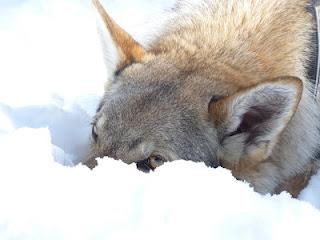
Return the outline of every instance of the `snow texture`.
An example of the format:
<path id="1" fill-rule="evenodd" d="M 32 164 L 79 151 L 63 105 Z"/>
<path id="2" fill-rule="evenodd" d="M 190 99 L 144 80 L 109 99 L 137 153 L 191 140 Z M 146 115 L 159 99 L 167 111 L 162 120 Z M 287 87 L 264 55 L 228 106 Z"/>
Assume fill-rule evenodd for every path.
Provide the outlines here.
<path id="1" fill-rule="evenodd" d="M 89 1 L 63 0 L 21 0 L 1 2 L 0 13 L 0 150 L 0 239 L 36 240 L 43 239 L 231 239 L 320 239 L 318 227 L 320 222 L 320 173 L 313 177 L 309 185 L 301 194 L 299 200 L 294 199 L 287 193 L 273 196 L 256 194 L 246 183 L 235 180 L 229 171 L 221 168 L 209 169 L 202 164 L 180 161 L 165 165 L 151 174 L 144 174 L 136 170 L 135 166 L 106 158 L 99 161 L 99 167 L 91 171 L 79 163 L 86 153 L 90 131 L 90 121 L 103 90 L 106 74 L 96 27 L 95 15 Z M 112 16 L 139 41 L 148 43 L 147 33 L 154 31 L 150 17 L 159 16 L 172 4 L 174 0 L 117 0 L 103 1 Z"/>

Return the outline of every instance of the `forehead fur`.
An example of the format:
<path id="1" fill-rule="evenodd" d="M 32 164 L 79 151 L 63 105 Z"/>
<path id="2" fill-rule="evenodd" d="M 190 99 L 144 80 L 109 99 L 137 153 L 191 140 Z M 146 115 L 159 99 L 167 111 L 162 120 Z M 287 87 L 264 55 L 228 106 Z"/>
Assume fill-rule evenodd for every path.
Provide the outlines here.
<path id="1" fill-rule="evenodd" d="M 180 158 L 189 159 L 200 159 L 205 160 L 205 156 L 214 159 L 210 149 L 214 148 L 215 143 L 211 143 L 209 148 L 203 129 L 206 122 L 199 118 L 198 109 L 194 107 L 190 100 L 184 98 L 182 88 L 178 85 L 180 80 L 164 81 L 159 81 L 156 79 L 152 79 L 148 82 L 140 79 L 129 81 L 131 76 L 124 72 L 116 80 L 101 102 L 96 118 L 96 122 L 100 124 L 100 131 L 103 136 L 103 148 L 108 149 L 112 149 L 114 157 L 130 159 L 130 151 L 137 147 L 143 146 L 151 151 L 149 145 L 152 145 L 153 150 L 162 150 L 165 152 L 171 152 Z"/>
<path id="2" fill-rule="evenodd" d="M 226 96 L 232 94 L 244 86 L 232 84 L 229 80 L 235 77 L 235 73 L 226 70 L 227 66 L 221 66 L 221 63 L 215 70 L 208 70 L 208 66 L 201 64 L 200 65 L 192 64 L 187 67 L 184 63 L 169 59 L 168 56 L 164 56 L 160 55 L 146 62 L 133 64 L 122 71 L 120 75 L 115 78 L 107 92 L 108 96 L 112 93 L 125 91 L 125 84 L 128 84 L 129 93 L 133 90 L 139 93 L 150 91 L 152 89 L 156 89 L 159 95 L 173 96 L 176 100 L 182 103 L 188 102 L 189 106 L 192 105 L 192 108 L 203 108 L 204 112 L 207 112 L 207 105 L 213 96 Z M 121 85 L 121 91 L 118 89 Z M 243 76 L 237 76 L 239 77 L 246 78 Z"/>

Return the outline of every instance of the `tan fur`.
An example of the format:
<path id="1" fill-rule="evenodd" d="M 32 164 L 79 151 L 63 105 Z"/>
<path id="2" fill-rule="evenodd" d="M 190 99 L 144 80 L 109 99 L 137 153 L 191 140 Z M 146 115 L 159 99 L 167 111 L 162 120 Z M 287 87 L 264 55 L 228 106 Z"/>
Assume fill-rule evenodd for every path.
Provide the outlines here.
<path id="1" fill-rule="evenodd" d="M 116 23 L 114 21 L 106 12 L 101 4 L 98 0 L 93 0 L 93 3 L 100 15 L 105 25 L 110 32 L 114 42 L 115 42 L 121 55 L 121 61 L 116 68 L 121 69 L 133 62 L 137 62 L 142 61 L 147 54 L 143 47 L 139 44 L 126 32 Z"/>
<path id="2" fill-rule="evenodd" d="M 278 186 L 277 187 L 275 191 L 276 193 L 280 193 L 283 191 L 287 191 L 291 193 L 293 197 L 298 197 L 298 196 L 302 189 L 304 189 L 307 185 L 309 181 L 311 176 L 312 176 L 316 173 L 318 169 L 315 164 L 310 164 L 306 167 L 304 172 L 300 174 L 290 178 L 283 182 Z"/>
<path id="3" fill-rule="evenodd" d="M 211 11 L 203 9 L 204 13 L 190 13 L 193 17 L 192 23 L 177 33 L 175 32 L 168 36 L 164 36 L 163 40 L 156 44 L 156 52 L 163 52 L 159 49 L 171 49 L 168 55 L 174 59 L 179 59 L 180 62 L 188 62 L 192 68 L 209 68 L 207 76 L 209 79 L 211 74 L 218 73 L 221 83 L 213 86 L 224 95 L 226 91 L 231 94 L 239 90 L 256 84 L 264 80 L 286 75 L 295 76 L 303 80 L 305 89 L 303 98 L 308 99 L 305 104 L 311 104 L 310 94 L 307 89 L 308 85 L 303 66 L 309 44 L 309 32 L 312 27 L 312 19 L 310 14 L 304 11 L 308 1 L 252 1 L 212 1 L 213 3 L 206 1 L 204 5 L 218 9 L 218 15 L 210 19 L 206 13 Z M 250 167 L 246 174 L 240 174 L 241 178 L 249 181 L 260 191 L 260 174 L 252 174 L 252 171 L 262 171 L 258 167 L 254 168 Z M 302 165 L 298 171 L 284 174 L 290 176 L 296 172 L 304 172 L 306 161 L 311 158 L 307 155 L 305 160 L 298 160 Z M 255 155 L 257 164 L 266 158 L 263 150 L 260 157 Z M 225 118 L 225 110 L 220 109 L 218 122 Z M 238 175 L 239 165 L 229 168 L 234 171 L 234 175 Z M 247 167 L 247 160 L 241 159 L 240 168 Z M 273 176 L 270 172 L 270 178 L 285 178 L 288 176 Z M 294 126 L 289 130 L 293 131 L 301 126 Z M 279 147 L 284 144 L 279 139 Z M 246 5 L 250 5 L 250 9 L 246 9 Z M 250 158 L 249 165 L 256 165 L 251 162 Z M 175 43 L 181 48 L 176 49 Z M 263 178 L 261 185 L 265 185 Z M 299 108 L 308 108 L 306 105 Z M 212 29 L 208 34 L 208 28 Z M 245 31 L 239 33 L 239 29 Z M 300 149 L 304 146 L 296 146 Z M 292 165 L 296 161 L 292 159 Z M 290 161 L 291 159 L 285 160 L 278 161 Z M 299 95 L 297 102 L 301 99 Z M 291 141 L 297 139 L 292 137 Z M 255 12 L 251 11 L 255 7 Z M 320 110 L 315 107 L 315 111 Z M 293 110 L 297 108 L 296 104 Z M 188 61 L 185 59 L 193 59 Z M 197 64 L 201 66 L 193 66 Z M 274 174 L 278 174 L 275 170 Z M 305 131 L 318 131 L 310 130 Z"/>
<path id="4" fill-rule="evenodd" d="M 185 0 L 178 1 L 173 11 L 168 13 L 166 27 L 154 39 L 145 50 L 116 24 L 105 12 L 99 2 L 94 1 L 117 47 L 123 55 L 117 70 L 123 70 L 123 76 L 130 79 L 134 85 L 141 86 L 147 83 L 178 84 L 179 88 L 175 94 L 174 104 L 186 104 L 198 113 L 201 123 L 213 123 L 214 130 L 208 127 L 205 134 L 214 148 L 221 165 L 230 169 L 237 178 L 248 181 L 260 193 L 273 193 L 286 190 L 296 195 L 306 183 L 311 174 L 310 170 L 316 149 L 319 148 L 320 135 L 318 131 L 320 114 L 319 101 L 313 98 L 305 67 L 309 55 L 310 37 L 314 24 L 311 14 L 305 10 L 310 1 L 306 0 L 210 0 L 191 1 Z M 270 131 L 270 139 L 247 146 L 243 137 L 239 136 L 232 137 L 224 136 L 232 114 L 240 109 L 233 109 L 239 98 L 246 98 L 265 86 L 278 88 L 286 94 L 290 109 L 284 110 L 274 132 Z M 134 156 L 128 151 L 117 152 L 111 155 L 128 163 L 137 162 L 139 153 L 142 159 L 143 151 L 135 149 Z M 100 145 L 92 144 L 91 159 L 87 162 L 96 164 L 94 157 L 105 155 L 106 142 Z M 208 103 L 213 95 L 223 96 L 221 100 L 209 105 L 208 112 Z M 156 114 L 164 114 L 167 109 L 163 106 L 153 108 Z M 169 152 L 167 161 L 172 161 L 178 154 Z M 227 139 L 225 145 L 216 143 L 215 131 L 220 141 Z M 101 127 L 96 133 L 107 139 Z M 161 146 L 155 152 L 161 152 L 167 146 Z M 141 64 L 129 66 L 133 61 Z M 138 118 L 137 122 L 146 120 Z M 112 92 L 112 86 L 107 92 Z M 148 148 L 154 148 L 151 143 Z M 283 184 L 288 180 L 290 184 Z"/>

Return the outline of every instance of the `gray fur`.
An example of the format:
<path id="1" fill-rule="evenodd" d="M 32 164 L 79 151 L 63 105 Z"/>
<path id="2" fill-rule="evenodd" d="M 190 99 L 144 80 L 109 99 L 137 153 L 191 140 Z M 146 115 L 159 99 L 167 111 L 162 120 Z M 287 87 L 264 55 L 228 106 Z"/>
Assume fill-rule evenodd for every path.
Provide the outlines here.
<path id="1" fill-rule="evenodd" d="M 307 62 L 312 49 L 311 38 L 314 21 L 306 8 L 310 2 L 306 0 L 222 0 L 202 0 L 197 3 L 188 0 L 178 1 L 175 8 L 168 15 L 167 27 L 161 32 L 144 52 L 140 48 L 137 56 L 126 48 L 120 50 L 118 58 L 123 62 L 112 62 L 114 66 L 122 66 L 112 76 L 93 122 L 96 141 L 92 141 L 90 154 L 85 164 L 93 168 L 97 163 L 94 158 L 106 156 L 122 160 L 127 163 L 142 163 L 151 156 L 160 156 L 166 161 L 181 159 L 203 162 L 209 166 L 215 167 L 219 164 L 230 169 L 237 178 L 249 181 L 257 191 L 263 193 L 285 190 L 296 193 L 288 187 L 282 188 L 278 186 L 294 177 L 304 174 L 312 163 L 319 148 L 320 109 L 318 100 L 313 97 L 310 82 L 307 78 Z M 131 61 L 134 56 L 140 61 Z M 133 40 L 129 43 L 137 48 Z M 126 52 L 130 59 L 126 58 Z M 246 123 L 252 123 L 251 127 Z"/>
<path id="2" fill-rule="evenodd" d="M 103 116 L 106 117 L 100 129 L 101 134 L 98 133 L 98 146 L 93 151 L 94 157 L 101 156 L 109 156 L 117 159 L 121 159 L 128 163 L 141 161 L 147 158 L 152 154 L 157 154 L 165 157 L 167 161 L 179 159 L 186 159 L 204 162 L 209 166 L 217 166 L 217 160 L 215 154 L 216 150 L 217 140 L 212 136 L 216 135 L 214 127 L 208 130 L 209 123 L 202 120 L 199 116 L 199 109 L 193 107 L 193 103 L 183 98 L 183 89 L 178 79 L 162 81 L 142 81 L 138 84 L 130 79 L 126 79 L 125 72 L 115 77 L 113 88 L 106 92 L 102 100 L 93 124 L 97 124 L 98 120 Z M 148 68 L 147 72 L 152 71 L 150 66 L 138 66 L 141 68 Z M 141 144 L 148 145 L 143 147 L 146 151 L 142 151 Z M 146 78 L 149 74 L 143 74 Z M 154 66 L 158 65 L 154 62 Z M 131 155 L 135 155 L 134 159 Z"/>

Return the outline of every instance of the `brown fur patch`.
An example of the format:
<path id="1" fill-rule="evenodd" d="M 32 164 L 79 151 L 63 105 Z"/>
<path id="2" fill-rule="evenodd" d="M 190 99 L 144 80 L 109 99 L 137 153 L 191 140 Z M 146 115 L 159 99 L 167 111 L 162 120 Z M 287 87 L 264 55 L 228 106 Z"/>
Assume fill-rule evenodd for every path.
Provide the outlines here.
<path id="1" fill-rule="evenodd" d="M 311 163 L 306 167 L 304 172 L 295 176 L 291 177 L 291 178 L 284 181 L 277 187 L 275 191 L 276 193 L 280 193 L 283 191 L 288 191 L 294 198 L 298 197 L 299 194 L 307 185 L 308 184 L 311 177 L 313 175 L 316 173 L 316 169 L 314 165 Z"/>

